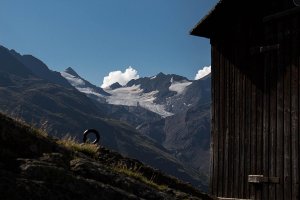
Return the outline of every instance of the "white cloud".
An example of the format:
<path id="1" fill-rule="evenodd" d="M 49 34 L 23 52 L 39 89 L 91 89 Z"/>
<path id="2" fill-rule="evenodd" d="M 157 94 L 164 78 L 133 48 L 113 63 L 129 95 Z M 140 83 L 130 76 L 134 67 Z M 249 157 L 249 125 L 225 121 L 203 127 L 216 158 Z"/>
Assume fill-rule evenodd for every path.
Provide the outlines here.
<path id="1" fill-rule="evenodd" d="M 211 73 L 211 66 L 206 66 L 204 67 L 198 71 L 198 72 L 195 77 L 195 81 L 196 80 L 200 79 Z"/>
<path id="2" fill-rule="evenodd" d="M 103 88 L 105 88 L 117 82 L 122 85 L 126 85 L 130 80 L 134 79 L 138 79 L 139 77 L 137 70 L 133 69 L 130 65 L 124 72 L 120 71 L 114 71 L 109 73 L 107 77 L 106 75 L 103 80 L 103 84 L 100 86 Z"/>

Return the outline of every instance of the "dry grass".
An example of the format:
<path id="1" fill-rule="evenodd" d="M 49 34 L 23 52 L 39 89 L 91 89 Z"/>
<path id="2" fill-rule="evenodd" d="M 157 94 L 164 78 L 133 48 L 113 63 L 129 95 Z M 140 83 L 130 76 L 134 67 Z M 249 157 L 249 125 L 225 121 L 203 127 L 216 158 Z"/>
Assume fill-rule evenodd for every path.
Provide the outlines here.
<path id="1" fill-rule="evenodd" d="M 48 137 L 47 129 L 48 127 L 48 121 L 46 120 L 42 120 L 41 119 L 40 124 L 34 123 L 33 122 L 29 124 L 19 115 L 13 114 L 14 113 L 9 114 L 8 112 L 3 112 L 5 113 L 0 112 L 0 114 L 9 118 L 10 118 L 16 122 L 21 126 L 28 130 L 30 131 L 28 132 L 35 134 L 33 135 L 44 137 Z"/>
<path id="2" fill-rule="evenodd" d="M 140 172 L 140 168 L 142 168 L 137 166 L 136 165 L 132 167 L 129 167 L 125 164 L 121 162 L 115 166 L 113 170 L 114 170 L 119 173 L 121 173 L 133 178 L 142 182 L 147 185 L 161 191 L 167 190 L 165 189 L 169 188 L 165 185 L 160 185 L 154 182 L 155 177 L 153 177 L 150 179 L 149 179 L 143 175 L 144 174 Z"/>
<path id="3" fill-rule="evenodd" d="M 45 131 L 31 127 L 30 128 L 30 132 L 34 133 L 35 135 L 40 136 L 47 138 L 48 137 L 48 133 Z"/>
<path id="4" fill-rule="evenodd" d="M 85 154 L 91 157 L 96 158 L 98 157 L 99 153 L 99 146 L 95 144 L 85 143 L 81 143 L 81 144 L 77 142 L 75 138 L 70 136 L 67 136 L 63 138 L 62 139 L 57 141 L 58 144 L 62 145 L 68 149 L 72 151 L 80 152 Z"/>
<path id="5" fill-rule="evenodd" d="M 15 118 L 12 118 L 13 120 L 26 129 L 29 130 L 29 133 L 32 133 L 37 136 L 47 138 L 48 136 L 48 132 L 47 134 L 46 128 L 42 127 L 40 128 L 36 128 L 37 126 L 33 124 L 29 124 L 22 118 L 18 117 L 18 118 L 13 117 Z"/>

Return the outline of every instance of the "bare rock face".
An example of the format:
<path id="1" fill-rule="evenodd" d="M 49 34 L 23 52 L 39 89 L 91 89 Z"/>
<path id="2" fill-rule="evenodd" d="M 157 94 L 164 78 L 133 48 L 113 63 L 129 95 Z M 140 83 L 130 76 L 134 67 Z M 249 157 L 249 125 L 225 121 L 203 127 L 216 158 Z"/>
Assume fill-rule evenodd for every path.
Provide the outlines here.
<path id="1" fill-rule="evenodd" d="M 62 145 L 59 145 L 57 140 L 41 134 L 40 132 L 26 125 L 18 123 L 0 114 L 0 199 L 6 200 L 7 199 L 27 199 L 38 200 L 42 199 L 49 200 L 55 199 L 74 200 L 85 199 L 92 200 L 96 199 L 111 200 L 124 200 L 147 199 L 153 200 L 194 199 L 212 199 L 207 195 L 202 193 L 191 186 L 181 182 L 177 179 L 165 175 L 159 171 L 151 168 L 145 165 L 137 160 L 124 157 L 117 153 L 101 147 L 97 147 L 97 153 L 93 156 L 69 149 Z M 133 165 L 139 167 L 138 174 L 147 179 L 147 176 L 152 175 L 152 184 L 144 181 L 129 174 L 118 171 L 116 167 L 121 161 L 128 170 Z M 160 189 L 152 185 L 165 185 Z"/>

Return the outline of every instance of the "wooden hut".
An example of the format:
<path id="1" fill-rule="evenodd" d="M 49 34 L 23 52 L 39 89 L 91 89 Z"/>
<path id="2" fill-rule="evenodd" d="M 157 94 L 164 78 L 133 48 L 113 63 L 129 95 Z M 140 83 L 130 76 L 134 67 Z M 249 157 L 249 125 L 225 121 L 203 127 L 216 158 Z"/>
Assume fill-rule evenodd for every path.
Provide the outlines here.
<path id="1" fill-rule="evenodd" d="M 221 0 L 209 14 L 201 20 L 191 32 L 192 35 L 209 38 L 211 44 L 212 66 L 212 106 L 211 173 L 210 186 L 211 194 L 221 199 L 225 198 L 234 199 L 290 200 L 300 200 L 299 189 L 299 151 L 300 79 L 300 13 L 299 0 L 253 0 L 249 1 L 237 0 Z"/>

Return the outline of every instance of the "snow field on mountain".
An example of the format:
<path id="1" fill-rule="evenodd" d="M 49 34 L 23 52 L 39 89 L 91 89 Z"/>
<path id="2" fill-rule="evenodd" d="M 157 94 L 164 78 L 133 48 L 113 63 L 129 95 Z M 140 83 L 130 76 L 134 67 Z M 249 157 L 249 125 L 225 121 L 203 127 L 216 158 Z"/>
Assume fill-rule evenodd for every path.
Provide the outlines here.
<path id="1" fill-rule="evenodd" d="M 158 114 L 164 117 L 172 116 L 174 114 L 169 112 L 165 111 L 165 106 L 154 103 L 155 98 L 156 100 L 155 94 L 159 93 L 157 92 L 159 91 L 154 91 L 147 93 L 143 93 L 143 89 L 141 89 L 139 85 L 132 85 L 134 86 L 120 88 L 113 90 L 109 89 L 105 89 L 105 91 L 111 94 L 111 96 L 107 96 L 106 99 L 107 103 L 117 105 L 136 106 L 140 106 Z"/>
<path id="2" fill-rule="evenodd" d="M 173 81 L 171 80 L 172 83 L 170 87 L 169 88 L 170 91 L 174 91 L 178 93 L 176 94 L 181 94 L 185 91 L 186 87 L 192 84 L 192 82 L 186 81 L 179 82 Z"/>
<path id="3" fill-rule="evenodd" d="M 84 87 L 85 85 L 84 81 L 83 80 L 68 73 L 64 72 L 60 72 L 62 76 L 68 80 L 70 84 L 74 86 L 75 87 Z"/>
<path id="4" fill-rule="evenodd" d="M 73 86 L 79 91 L 85 94 L 90 95 L 94 95 L 99 97 L 103 97 L 105 96 L 93 90 L 95 89 L 88 87 L 87 87 L 84 81 L 80 78 L 66 72 L 61 72 L 61 75 L 68 80 L 71 85 Z"/>

